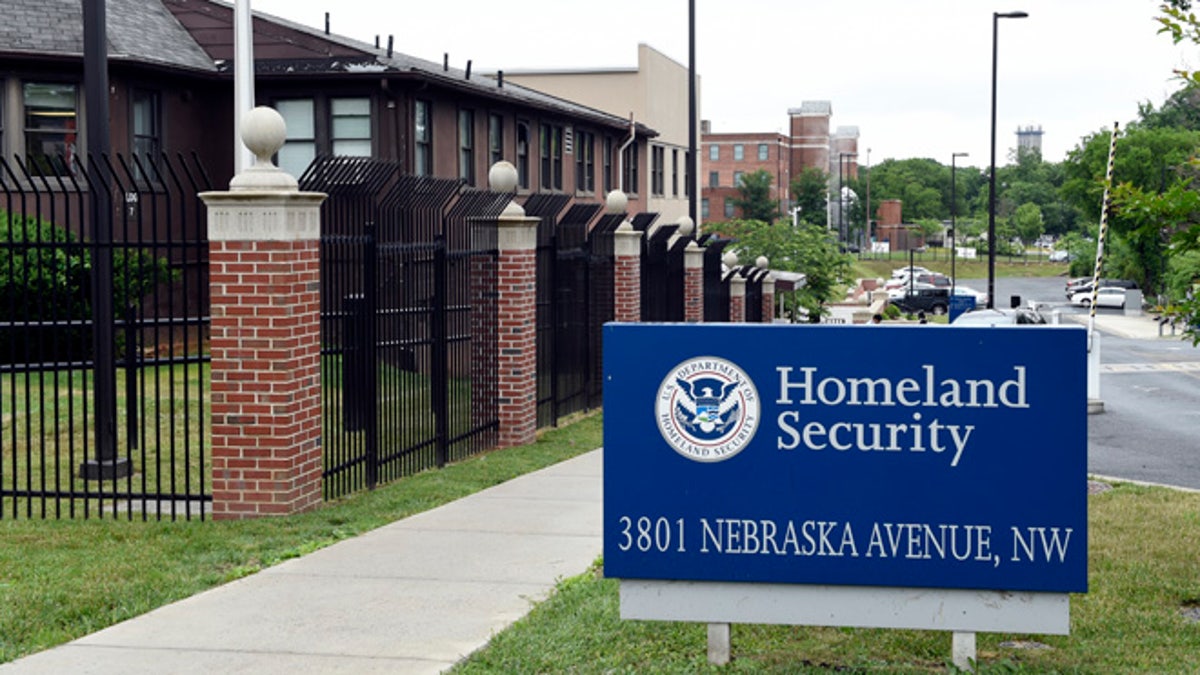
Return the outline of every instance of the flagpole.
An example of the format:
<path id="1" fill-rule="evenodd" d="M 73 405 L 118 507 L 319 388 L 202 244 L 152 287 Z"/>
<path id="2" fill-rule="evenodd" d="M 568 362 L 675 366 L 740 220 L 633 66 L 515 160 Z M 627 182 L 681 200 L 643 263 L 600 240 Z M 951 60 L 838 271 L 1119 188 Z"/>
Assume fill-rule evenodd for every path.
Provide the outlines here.
<path id="1" fill-rule="evenodd" d="M 234 35 L 234 175 L 239 174 L 253 163 L 253 155 L 241 140 L 241 124 L 244 115 L 254 107 L 254 69 L 252 16 L 250 0 L 235 0 Z"/>

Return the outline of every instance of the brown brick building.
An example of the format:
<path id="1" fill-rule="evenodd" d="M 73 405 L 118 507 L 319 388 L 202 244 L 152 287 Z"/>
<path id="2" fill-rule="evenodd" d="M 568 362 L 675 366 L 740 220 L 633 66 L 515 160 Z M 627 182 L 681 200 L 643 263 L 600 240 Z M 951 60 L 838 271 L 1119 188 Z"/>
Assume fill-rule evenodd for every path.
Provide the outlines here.
<path id="1" fill-rule="evenodd" d="M 745 133 L 713 133 L 709 122 L 702 123 L 701 149 L 704 166 L 701 178 L 701 214 L 706 220 L 719 221 L 740 217 L 740 213 L 730 200 L 739 196 L 737 186 L 742 175 L 765 169 L 772 177 L 771 198 L 779 200 L 781 216 L 788 213 L 791 205 L 790 182 L 806 168 L 815 167 L 825 172 L 831 179 L 830 188 L 836 193 L 840 160 L 842 172 L 848 179 L 857 176 L 858 127 L 838 127 L 836 133 L 831 133 L 832 105 L 827 101 L 806 101 L 798 108 L 789 109 L 788 134 L 755 132 Z"/>

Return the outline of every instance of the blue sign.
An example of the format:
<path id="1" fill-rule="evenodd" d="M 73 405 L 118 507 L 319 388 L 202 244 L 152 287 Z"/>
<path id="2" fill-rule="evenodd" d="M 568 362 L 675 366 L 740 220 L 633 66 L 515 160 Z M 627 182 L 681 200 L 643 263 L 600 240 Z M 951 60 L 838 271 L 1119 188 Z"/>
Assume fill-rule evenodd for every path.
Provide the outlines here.
<path id="1" fill-rule="evenodd" d="M 974 310 L 976 306 L 976 300 L 974 296 L 961 295 L 955 294 L 950 297 L 949 305 L 948 320 L 951 324 L 961 314 Z"/>
<path id="2" fill-rule="evenodd" d="M 604 334 L 604 575 L 619 578 L 1083 592 L 1087 589 L 1086 404 L 1086 331 L 1076 327 L 960 327 L 686 324 L 608 324 Z"/>

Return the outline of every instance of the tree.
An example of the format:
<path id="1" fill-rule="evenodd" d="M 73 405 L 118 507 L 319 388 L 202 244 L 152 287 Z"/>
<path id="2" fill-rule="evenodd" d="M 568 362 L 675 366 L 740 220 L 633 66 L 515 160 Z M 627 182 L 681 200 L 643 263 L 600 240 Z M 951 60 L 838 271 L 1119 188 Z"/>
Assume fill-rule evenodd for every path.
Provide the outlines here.
<path id="1" fill-rule="evenodd" d="M 828 177 L 825 171 L 812 167 L 806 167 L 791 182 L 789 188 L 793 206 L 800 209 L 800 218 L 806 222 L 822 226 L 827 225 L 826 201 L 828 192 Z"/>
<path id="2" fill-rule="evenodd" d="M 743 175 L 740 183 L 737 187 L 740 197 L 731 199 L 732 204 L 740 210 L 744 219 L 760 221 L 770 223 L 779 215 L 779 206 L 778 201 L 771 198 L 770 193 L 772 178 L 770 173 L 762 169 Z"/>
<path id="3" fill-rule="evenodd" d="M 805 286 L 780 297 L 785 306 L 800 307 L 811 317 L 816 318 L 829 312 L 825 305 L 839 297 L 838 288 L 849 281 L 853 262 L 851 257 L 840 252 L 838 244 L 824 226 L 805 222 L 795 228 L 774 226 L 760 221 L 737 220 L 713 225 L 709 228 L 724 237 L 736 239 L 733 249 L 743 261 L 755 260 L 760 256 L 768 257 L 771 269 L 805 273 Z"/>
<path id="4" fill-rule="evenodd" d="M 1036 203 L 1028 202 L 1018 207 L 1011 218 L 1011 223 L 1018 237 L 1026 244 L 1031 243 L 1044 233 L 1045 229 L 1041 209 Z"/>

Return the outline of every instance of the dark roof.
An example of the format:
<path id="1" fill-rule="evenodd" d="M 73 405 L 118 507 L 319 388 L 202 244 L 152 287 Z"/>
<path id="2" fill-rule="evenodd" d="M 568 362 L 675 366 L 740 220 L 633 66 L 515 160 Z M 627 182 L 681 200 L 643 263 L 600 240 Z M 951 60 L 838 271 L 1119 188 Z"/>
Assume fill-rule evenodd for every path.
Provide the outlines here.
<path id="1" fill-rule="evenodd" d="M 605 112 L 498 79 L 439 64 L 381 48 L 260 12 L 255 12 L 256 71 L 259 75 L 284 77 L 363 73 L 375 76 L 408 76 L 494 99 L 508 100 L 613 127 L 628 127 L 628 121 Z M 107 0 L 108 55 L 110 60 L 142 63 L 231 76 L 232 3 L 219 0 Z M 0 19 L 0 53 L 83 58 L 82 2 L 78 0 L 3 0 L 3 15 Z M 638 133 L 653 137 L 658 133 L 638 123 Z"/>
<path id="2" fill-rule="evenodd" d="M 161 3 L 153 0 L 107 0 L 106 18 L 108 39 L 107 49 L 110 60 L 124 60 L 171 66 L 193 70 L 216 71 L 213 62 Z M 82 1 L 78 0 L 3 0 L 3 13 L 0 17 L 0 53 L 52 55 L 82 58 L 83 36 Z"/>

